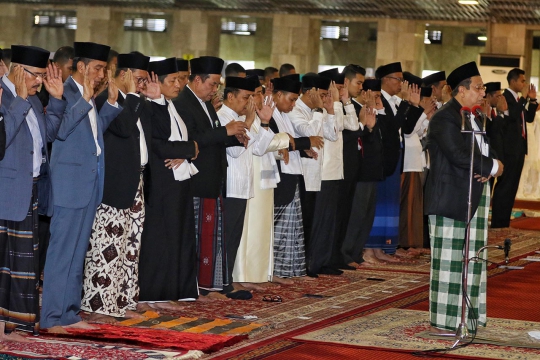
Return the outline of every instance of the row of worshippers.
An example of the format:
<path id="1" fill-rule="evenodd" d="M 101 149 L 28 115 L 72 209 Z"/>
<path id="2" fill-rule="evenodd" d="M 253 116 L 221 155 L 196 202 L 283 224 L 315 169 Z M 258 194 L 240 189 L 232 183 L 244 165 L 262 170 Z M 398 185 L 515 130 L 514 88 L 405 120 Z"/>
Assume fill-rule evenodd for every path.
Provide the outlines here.
<path id="1" fill-rule="evenodd" d="M 407 135 L 422 134 L 437 105 L 427 93 L 422 100 L 418 85 L 402 87 L 403 75 L 399 62 L 378 67 L 375 79 L 365 79 L 365 69 L 351 64 L 340 74 L 336 69 L 320 74 L 282 76 L 268 84 L 271 95 L 264 97 L 259 77 L 226 77 L 223 105 L 217 114 L 211 102 L 219 86 L 223 60 L 209 56 L 191 60 L 188 84 L 182 92 L 178 64 L 175 58 L 149 63 L 149 58 L 137 52 L 118 55 L 115 73 L 108 72 L 108 88 L 96 97 L 93 90 L 103 83 L 110 47 L 92 43 L 75 43 L 72 75 L 62 85 L 62 74 L 56 66 L 47 66 L 48 52 L 35 47 L 13 46 L 13 58 L 9 74 L 2 78 L 2 106 L 7 144 L 0 168 L 5 175 L 0 183 L 13 196 L 0 195 L 3 250 L 13 238 L 26 238 L 16 246 L 31 256 L 21 257 L 9 253 L 11 273 L 25 273 L 24 277 L 1 274 L 12 287 L 23 289 L 25 301 L 11 301 L 12 292 L 0 305 L 7 310 L 2 324 L 37 331 L 39 316 L 37 304 L 37 211 L 52 215 L 43 290 L 42 327 L 69 326 L 92 328 L 79 317 L 80 308 L 95 314 L 89 320 L 102 320 L 115 316 L 135 317 L 138 301 L 147 302 L 138 308 L 178 308 L 177 300 L 220 297 L 218 290 L 232 298 L 250 298 L 249 290 L 270 280 L 321 274 L 341 274 L 338 268 L 359 267 L 363 260 L 362 248 L 373 249 L 373 256 L 384 259 L 397 248 L 395 218 L 399 211 L 400 178 Z M 42 83 L 50 97 L 45 113 L 36 95 Z M 365 106 L 354 100 L 366 89 Z M 46 142 L 53 142 L 50 165 Z M 303 243 L 303 234 L 309 234 L 308 244 Z M 313 225 L 305 227 L 310 215 Z M 366 231 L 369 242 L 362 244 Z M 180 63 L 186 73 L 187 62 Z"/>

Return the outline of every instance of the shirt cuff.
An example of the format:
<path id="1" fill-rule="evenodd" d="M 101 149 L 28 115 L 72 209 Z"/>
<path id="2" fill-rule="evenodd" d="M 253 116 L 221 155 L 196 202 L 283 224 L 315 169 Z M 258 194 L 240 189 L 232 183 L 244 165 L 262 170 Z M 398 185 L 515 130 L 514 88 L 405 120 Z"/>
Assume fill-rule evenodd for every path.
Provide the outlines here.
<path id="1" fill-rule="evenodd" d="M 107 103 L 108 103 L 112 106 L 116 108 L 118 108 L 118 103 L 116 102 L 113 104 L 111 104 L 108 100 Z"/>
<path id="2" fill-rule="evenodd" d="M 386 115 L 384 107 L 383 109 L 378 109 L 377 112 L 378 115 Z"/>
<path id="3" fill-rule="evenodd" d="M 497 159 L 493 159 L 493 166 L 490 174 L 493 176 L 497 173 L 499 168 L 498 161 L 495 160 Z"/>
<path id="4" fill-rule="evenodd" d="M 160 105 L 166 105 L 165 99 L 163 94 L 159 97 L 161 98 L 155 99 L 150 100 Z"/>
<path id="5" fill-rule="evenodd" d="M 137 97 L 141 97 L 139 96 L 141 95 L 133 92 L 129 92 L 128 95 L 133 95 Z"/>

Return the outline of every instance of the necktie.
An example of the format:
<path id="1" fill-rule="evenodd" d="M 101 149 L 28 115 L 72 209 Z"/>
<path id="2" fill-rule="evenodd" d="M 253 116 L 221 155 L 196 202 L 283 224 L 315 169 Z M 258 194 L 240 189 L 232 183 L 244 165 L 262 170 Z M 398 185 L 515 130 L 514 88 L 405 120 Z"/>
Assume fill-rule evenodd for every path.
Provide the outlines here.
<path id="1" fill-rule="evenodd" d="M 492 108 L 491 111 L 491 118 L 493 121 L 496 117 L 496 114 L 495 109 Z"/>
<path id="2" fill-rule="evenodd" d="M 524 116 L 523 111 L 522 109 L 521 112 L 522 128 L 522 136 L 525 140 L 526 139 L 525 124 Z M 518 102 L 518 107 L 519 105 L 519 97 L 516 97 L 516 101 Z"/>

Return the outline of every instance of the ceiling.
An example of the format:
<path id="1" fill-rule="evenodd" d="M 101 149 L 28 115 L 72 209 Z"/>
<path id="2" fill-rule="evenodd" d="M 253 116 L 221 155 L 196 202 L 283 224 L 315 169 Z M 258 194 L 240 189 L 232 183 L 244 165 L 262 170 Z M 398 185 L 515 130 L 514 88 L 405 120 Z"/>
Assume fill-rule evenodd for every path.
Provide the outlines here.
<path id="1" fill-rule="evenodd" d="M 196 9 L 200 10 L 217 11 L 280 13 L 378 18 L 384 17 L 415 20 L 448 21 L 470 21 L 529 24 L 540 24 L 540 1 L 536 0 L 509 1 L 505 0 L 479 0 L 479 5 L 460 5 L 457 0 L 16 0 L 17 4 L 50 4 L 115 6 L 135 8 Z M 1 4 L 15 1 L 0 0 Z"/>

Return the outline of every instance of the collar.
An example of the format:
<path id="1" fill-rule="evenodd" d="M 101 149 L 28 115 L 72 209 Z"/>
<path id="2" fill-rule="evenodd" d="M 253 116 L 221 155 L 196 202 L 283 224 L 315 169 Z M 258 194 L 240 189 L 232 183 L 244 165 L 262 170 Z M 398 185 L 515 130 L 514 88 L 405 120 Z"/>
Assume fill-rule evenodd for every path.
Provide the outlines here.
<path id="1" fill-rule="evenodd" d="M 188 83 L 185 87 L 189 89 L 201 104 L 205 104 L 205 102 L 199 98 L 189 86 L 189 85 Z"/>
<path id="2" fill-rule="evenodd" d="M 122 92 L 122 91 L 118 89 L 119 92 L 125 100 L 126 97 L 128 96 Z"/>
<path id="3" fill-rule="evenodd" d="M 381 93 L 388 102 L 390 102 L 390 99 L 393 97 L 386 92 L 386 91 L 381 89 Z"/>
<path id="4" fill-rule="evenodd" d="M 9 79 L 6 74 L 2 77 L 2 79 L 4 83 L 11 92 L 15 98 L 17 95 L 16 91 L 15 86 Z"/>
<path id="5" fill-rule="evenodd" d="M 84 90 L 83 86 L 76 81 L 71 75 L 70 77 L 75 84 L 79 90 L 81 94 L 84 94 Z"/>
<path id="6" fill-rule="evenodd" d="M 240 117 L 236 112 L 226 105 L 224 103 L 222 106 L 222 110 L 229 113 L 231 115 L 232 115 L 235 120 L 238 120 Z"/>
<path id="7" fill-rule="evenodd" d="M 297 98 L 296 105 L 297 105 L 301 108 L 310 113 L 312 112 L 312 109 L 307 106 L 302 100 L 300 97 L 298 100 Z"/>
<path id="8" fill-rule="evenodd" d="M 509 88 L 505 89 L 510 92 L 513 96 L 514 98 L 518 98 L 518 94 L 516 92 Z"/>

